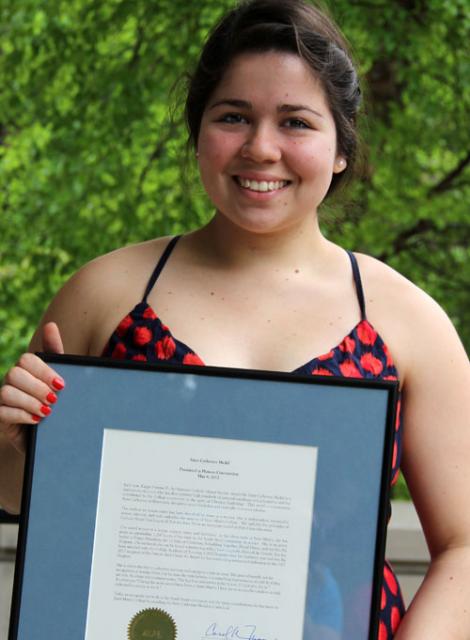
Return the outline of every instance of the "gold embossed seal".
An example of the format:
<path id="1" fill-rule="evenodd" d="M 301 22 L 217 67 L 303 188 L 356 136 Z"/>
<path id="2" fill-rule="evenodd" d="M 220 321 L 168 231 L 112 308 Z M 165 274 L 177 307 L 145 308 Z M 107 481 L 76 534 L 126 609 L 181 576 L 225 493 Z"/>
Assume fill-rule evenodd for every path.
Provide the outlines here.
<path id="1" fill-rule="evenodd" d="M 176 625 L 173 619 L 168 613 L 161 609 L 157 608 L 148 608 L 137 613 L 131 620 L 128 627 L 128 640 L 176 640 L 177 636 L 177 630 Z"/>

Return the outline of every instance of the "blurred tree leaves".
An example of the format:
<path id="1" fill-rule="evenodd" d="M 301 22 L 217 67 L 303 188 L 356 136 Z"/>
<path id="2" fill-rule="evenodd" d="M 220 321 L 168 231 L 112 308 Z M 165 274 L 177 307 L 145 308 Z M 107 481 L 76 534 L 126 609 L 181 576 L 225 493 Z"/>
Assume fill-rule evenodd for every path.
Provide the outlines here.
<path id="1" fill-rule="evenodd" d="M 190 162 L 185 180 L 183 174 L 186 135 L 181 120 L 182 85 L 171 91 L 177 79 L 192 67 L 209 26 L 233 1 L 199 0 L 197 4 L 173 0 L 0 0 L 0 353 L 0 373 L 6 370 L 25 346 L 45 306 L 64 279 L 90 258 L 130 242 L 193 228 L 210 216 L 210 208 Z M 342 245 L 380 257 L 423 287 L 445 307 L 470 347 L 469 261 L 470 129 L 470 0 L 336 0 L 328 4 L 352 43 L 362 74 L 367 79 L 364 131 L 368 152 L 365 175 L 352 188 L 347 199 L 326 207 L 324 231 Z M 175 117 L 168 115 L 174 105 Z"/>

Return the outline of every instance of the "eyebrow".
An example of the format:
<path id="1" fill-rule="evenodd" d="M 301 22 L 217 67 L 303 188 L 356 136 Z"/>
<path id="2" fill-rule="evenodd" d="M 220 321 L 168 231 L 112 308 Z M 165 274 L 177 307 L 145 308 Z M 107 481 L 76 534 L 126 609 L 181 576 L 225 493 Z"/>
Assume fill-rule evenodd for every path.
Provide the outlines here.
<path id="1" fill-rule="evenodd" d="M 250 110 L 254 109 L 252 103 L 244 100 L 236 99 L 222 99 L 211 105 L 209 109 L 212 109 L 224 105 Z M 289 112 L 290 113 L 300 111 L 308 111 L 319 117 L 324 118 L 322 114 L 308 106 L 299 104 L 283 104 L 277 107 L 277 111 L 281 113 Z"/>

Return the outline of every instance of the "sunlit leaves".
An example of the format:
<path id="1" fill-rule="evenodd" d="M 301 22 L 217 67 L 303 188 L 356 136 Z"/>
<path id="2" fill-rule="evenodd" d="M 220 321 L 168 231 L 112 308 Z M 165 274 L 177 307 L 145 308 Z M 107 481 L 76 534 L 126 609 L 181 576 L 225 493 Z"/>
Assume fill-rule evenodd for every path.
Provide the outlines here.
<path id="1" fill-rule="evenodd" d="M 208 218 L 211 209 L 190 162 L 184 179 L 185 136 L 180 107 L 172 120 L 169 107 L 181 104 L 182 86 L 172 92 L 175 81 L 193 66 L 208 28 L 233 0 L 200 0 L 196 4 L 181 0 L 2 0 L 0 7 L 0 140 L 0 371 L 4 370 L 24 346 L 52 294 L 69 274 L 90 258 L 126 243 L 192 228 Z M 369 151 L 366 176 L 351 189 L 351 199 L 345 205 L 337 204 L 334 215 L 325 215 L 327 235 L 347 246 L 382 257 L 437 297 L 457 323 L 468 347 L 470 343 L 469 176 L 470 128 L 467 121 L 470 110 L 470 13 L 467 0 L 429 0 L 425 2 L 370 0 L 337 0 L 329 3 L 352 43 L 361 71 L 371 86 L 364 92 L 368 123 L 363 132 Z"/>

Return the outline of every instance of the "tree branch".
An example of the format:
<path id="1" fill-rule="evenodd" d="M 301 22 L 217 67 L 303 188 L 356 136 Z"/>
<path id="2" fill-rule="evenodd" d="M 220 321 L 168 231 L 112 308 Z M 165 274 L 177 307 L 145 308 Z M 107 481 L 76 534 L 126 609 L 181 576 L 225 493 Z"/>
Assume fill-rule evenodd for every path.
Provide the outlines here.
<path id="1" fill-rule="evenodd" d="M 431 196 L 435 194 L 441 193 L 452 188 L 454 180 L 465 170 L 466 166 L 470 164 L 470 150 L 466 156 L 457 166 L 457 167 L 448 174 L 429 190 L 428 195 Z"/>
<path id="2" fill-rule="evenodd" d="M 143 42 L 144 30 L 143 26 L 139 23 L 137 30 L 137 37 L 133 47 L 132 56 L 129 62 L 129 68 L 132 68 L 136 66 L 139 60 L 140 56 L 140 50 Z"/>
<path id="3" fill-rule="evenodd" d="M 420 12 L 425 12 L 426 8 L 426 4 L 417 0 L 395 0 L 395 4 L 397 4 L 408 12 L 411 16 L 420 26 L 424 26 L 425 22 L 422 18 Z"/>
<path id="4" fill-rule="evenodd" d="M 380 260 L 385 261 L 389 258 L 398 254 L 407 249 L 409 240 L 415 237 L 429 232 L 430 231 L 436 231 L 436 227 L 432 221 L 421 219 L 414 226 L 404 230 L 395 237 L 392 246 L 388 252 L 386 251 L 377 256 Z"/>
<path id="5" fill-rule="evenodd" d="M 409 242 L 418 238 L 424 243 L 437 245 L 440 241 L 445 247 L 449 247 L 452 243 L 449 242 L 449 233 L 458 234 L 458 241 L 453 244 L 468 248 L 468 242 L 470 234 L 470 226 L 463 224 L 450 224 L 443 228 L 438 228 L 433 221 L 429 220 L 421 219 L 413 226 L 404 230 L 396 236 L 390 249 L 377 256 L 380 260 L 385 261 L 404 251 L 409 251 L 412 247 Z M 426 236 L 432 233 L 432 237 Z"/>

